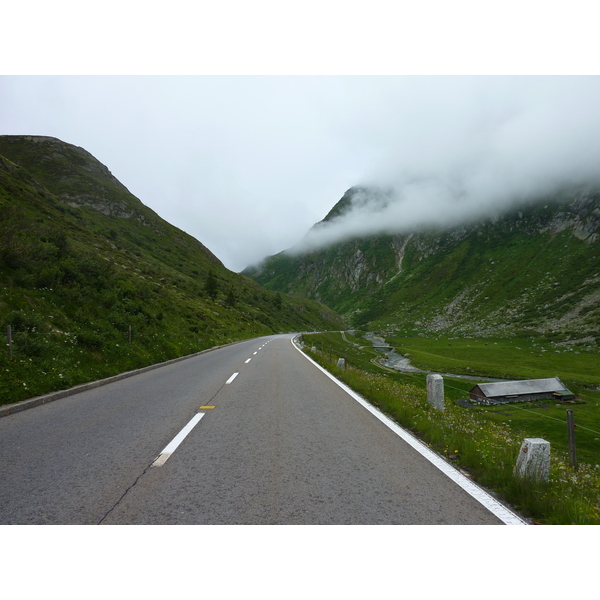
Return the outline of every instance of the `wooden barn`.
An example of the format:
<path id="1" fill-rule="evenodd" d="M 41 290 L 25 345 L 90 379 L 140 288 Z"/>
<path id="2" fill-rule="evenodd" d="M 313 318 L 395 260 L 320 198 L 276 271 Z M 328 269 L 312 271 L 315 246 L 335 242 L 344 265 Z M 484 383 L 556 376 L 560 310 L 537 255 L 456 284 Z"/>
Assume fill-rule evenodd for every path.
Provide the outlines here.
<path id="1" fill-rule="evenodd" d="M 543 399 L 566 400 L 575 398 L 573 394 L 569 391 L 558 377 L 542 379 L 486 383 L 479 384 L 470 390 L 470 399 L 483 404 L 492 404 L 514 402 L 531 401 Z"/>

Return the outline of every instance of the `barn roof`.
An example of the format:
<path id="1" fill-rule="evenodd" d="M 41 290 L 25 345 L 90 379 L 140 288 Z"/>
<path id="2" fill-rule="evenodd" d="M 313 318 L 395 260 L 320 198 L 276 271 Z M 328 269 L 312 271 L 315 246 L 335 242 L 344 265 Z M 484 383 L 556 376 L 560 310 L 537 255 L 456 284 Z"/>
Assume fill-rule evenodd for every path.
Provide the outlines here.
<path id="1" fill-rule="evenodd" d="M 491 398 L 503 396 L 507 396 L 544 393 L 558 393 L 564 395 L 573 395 L 563 384 L 558 377 L 551 378 L 528 380 L 487 383 L 482 383 L 477 386 L 486 397 Z"/>

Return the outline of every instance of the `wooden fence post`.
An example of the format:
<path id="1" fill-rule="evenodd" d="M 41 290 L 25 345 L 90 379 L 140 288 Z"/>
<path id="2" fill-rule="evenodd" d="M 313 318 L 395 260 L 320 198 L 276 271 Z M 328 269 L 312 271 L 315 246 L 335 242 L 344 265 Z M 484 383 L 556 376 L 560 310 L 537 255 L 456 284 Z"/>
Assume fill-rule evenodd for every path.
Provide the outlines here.
<path id="1" fill-rule="evenodd" d="M 575 427 L 573 410 L 568 409 L 567 412 L 568 445 L 569 447 L 569 458 L 571 467 L 577 469 L 576 447 L 575 438 Z"/>
<path id="2" fill-rule="evenodd" d="M 8 347 L 9 349 L 9 358 L 12 359 L 12 332 L 11 325 L 8 325 L 7 328 Z"/>

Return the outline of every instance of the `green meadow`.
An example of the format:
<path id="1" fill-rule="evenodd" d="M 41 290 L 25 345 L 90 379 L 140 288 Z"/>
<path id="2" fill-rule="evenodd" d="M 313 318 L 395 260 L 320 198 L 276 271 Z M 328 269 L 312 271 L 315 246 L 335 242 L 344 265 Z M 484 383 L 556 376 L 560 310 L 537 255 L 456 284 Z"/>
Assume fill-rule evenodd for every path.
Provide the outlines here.
<path id="1" fill-rule="evenodd" d="M 399 353 L 409 357 L 416 368 L 443 374 L 446 405 L 443 414 L 428 405 L 426 389 L 426 373 L 402 373 L 385 367 L 378 362 L 382 355 L 358 332 L 331 333 L 303 335 L 306 352 L 336 376 L 475 480 L 503 498 L 524 515 L 536 522 L 551 524 L 600 524 L 600 393 L 597 389 L 600 377 L 596 372 L 599 354 L 543 339 L 488 339 L 445 337 L 387 337 L 386 341 Z M 544 378 L 557 376 L 577 395 L 574 404 L 547 401 L 490 406 L 464 407 L 456 402 L 467 397 L 469 390 L 484 377 L 514 379 Z M 521 481 L 512 474 L 520 447 L 525 437 L 542 437 L 551 443 L 551 473 L 549 482 Z M 566 413 L 570 408 L 575 414 L 578 466 L 569 465 Z M 347 367 L 344 371 L 336 366 L 339 357 L 347 358 Z"/>
<path id="2" fill-rule="evenodd" d="M 419 337 L 409 338 L 390 337 L 386 340 L 401 354 L 409 357 L 413 366 L 433 372 L 466 375 L 473 379 L 445 378 L 445 393 L 452 402 L 467 397 L 469 390 L 482 380 L 476 376 L 515 380 L 559 377 L 576 396 L 576 404 L 556 404 L 550 400 L 536 403 L 518 403 L 492 407 L 481 407 L 470 409 L 483 413 L 488 418 L 497 422 L 507 421 L 515 428 L 527 432 L 527 437 L 541 437 L 551 442 L 552 447 L 567 452 L 566 410 L 573 410 L 576 426 L 577 455 L 579 460 L 595 464 L 600 462 L 600 357 L 597 352 L 587 351 L 580 346 L 571 345 L 565 346 L 560 343 L 538 338 L 483 339 L 446 337 L 428 338 Z"/>

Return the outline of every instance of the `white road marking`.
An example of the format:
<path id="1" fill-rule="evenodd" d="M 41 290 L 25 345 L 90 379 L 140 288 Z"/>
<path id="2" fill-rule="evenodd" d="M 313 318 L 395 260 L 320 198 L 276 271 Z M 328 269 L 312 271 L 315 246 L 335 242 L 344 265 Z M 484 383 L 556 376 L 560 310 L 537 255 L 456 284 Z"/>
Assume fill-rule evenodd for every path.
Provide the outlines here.
<path id="1" fill-rule="evenodd" d="M 253 355 L 256 355 L 257 353 L 258 352 L 254 352 Z"/>
<path id="2" fill-rule="evenodd" d="M 158 467 L 163 466 L 168 459 L 204 415 L 206 413 L 196 413 L 192 419 L 188 423 L 162 451 L 152 464 L 151 467 Z"/>
<path id="3" fill-rule="evenodd" d="M 350 388 L 336 378 L 303 352 L 294 342 L 292 337 L 292 345 L 308 360 L 344 390 L 353 398 L 412 447 L 470 495 L 478 501 L 503 522 L 508 525 L 527 525 L 527 523 L 462 474 L 438 455 L 427 447 L 424 443 L 406 431 L 369 403 Z"/>
<path id="4" fill-rule="evenodd" d="M 230 384 L 236 378 L 239 373 L 235 372 L 226 382 L 226 384 Z"/>
<path id="5" fill-rule="evenodd" d="M 248 358 L 245 362 L 245 364 L 249 363 L 251 360 L 251 358 Z"/>

